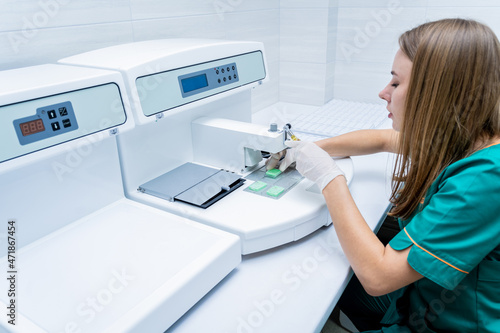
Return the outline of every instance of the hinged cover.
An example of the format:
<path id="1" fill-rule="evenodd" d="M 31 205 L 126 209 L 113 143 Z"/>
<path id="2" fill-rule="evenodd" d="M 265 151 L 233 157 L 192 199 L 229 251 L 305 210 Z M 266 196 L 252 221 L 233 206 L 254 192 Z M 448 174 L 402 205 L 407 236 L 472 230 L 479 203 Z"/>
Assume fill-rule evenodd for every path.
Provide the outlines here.
<path id="1" fill-rule="evenodd" d="M 186 163 L 142 185 L 137 190 L 170 201 L 182 201 L 205 209 L 242 185 L 245 181 L 240 175 L 227 171 L 208 167 L 192 163 Z"/>

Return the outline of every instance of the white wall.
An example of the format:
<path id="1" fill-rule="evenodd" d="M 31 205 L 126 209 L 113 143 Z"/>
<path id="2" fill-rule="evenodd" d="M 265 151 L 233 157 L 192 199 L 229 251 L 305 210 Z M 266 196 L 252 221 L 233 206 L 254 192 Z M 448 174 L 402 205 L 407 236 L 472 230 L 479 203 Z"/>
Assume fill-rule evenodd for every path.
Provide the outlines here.
<path id="1" fill-rule="evenodd" d="M 338 18 L 338 0 L 281 0 L 280 13 L 280 100 L 288 102 L 303 104 L 322 105 L 333 98 L 334 71 L 335 65 L 335 52 L 337 36 L 336 31 Z"/>
<path id="2" fill-rule="evenodd" d="M 382 103 L 378 98 L 378 92 L 389 82 L 393 58 L 398 48 L 398 38 L 401 33 L 422 23 L 443 18 L 458 17 L 475 19 L 490 26 L 500 38 L 500 1 L 496 0 L 360 0 L 339 0 L 337 47 L 335 66 L 334 98 Z"/>
<path id="3" fill-rule="evenodd" d="M 279 101 L 316 105 L 321 105 L 334 97 L 351 100 L 378 102 L 377 95 L 390 78 L 391 63 L 397 47 L 397 37 L 404 31 L 426 21 L 447 17 L 469 17 L 488 23 L 500 37 L 500 1 L 495 0 L 246 0 L 0 0 L 0 70 L 52 62 L 64 57 L 102 47 L 141 40 L 176 37 L 198 37 L 263 41 L 265 45 L 271 81 L 253 92 L 254 111 Z"/>
<path id="4" fill-rule="evenodd" d="M 22 67 L 56 61 L 60 58 L 103 47 L 130 42 L 152 39 L 188 37 L 246 40 L 255 40 L 264 42 L 266 49 L 271 81 L 265 87 L 258 87 L 253 92 L 254 108 L 259 109 L 278 101 L 279 73 L 279 0 L 0 0 L 0 70 Z"/>

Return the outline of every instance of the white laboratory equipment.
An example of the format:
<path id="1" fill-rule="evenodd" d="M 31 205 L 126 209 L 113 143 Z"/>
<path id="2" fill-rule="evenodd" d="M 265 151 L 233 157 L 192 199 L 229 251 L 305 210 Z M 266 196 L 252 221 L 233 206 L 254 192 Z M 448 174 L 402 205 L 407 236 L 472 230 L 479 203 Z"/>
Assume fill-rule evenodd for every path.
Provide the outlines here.
<path id="1" fill-rule="evenodd" d="M 55 64 L 49 64 L 0 72 L 0 133 L 2 144 L 0 154 L 0 230 L 2 253 L 0 268 L 4 275 L 0 284 L 0 303 L 3 310 L 0 329 L 12 332 L 161 332 L 169 327 L 241 262 L 240 242 L 237 236 L 125 198 L 116 138 L 132 130 L 134 125 L 126 97 L 122 75 L 118 72 Z"/>
<path id="2" fill-rule="evenodd" d="M 131 102 L 132 110 L 138 126 L 117 138 L 126 197 L 238 235 L 241 240 L 242 253 L 247 254 L 271 248 L 300 239 L 321 227 L 331 223 L 323 197 L 312 183 L 292 169 L 280 175 L 266 173 L 261 152 L 275 153 L 284 149 L 285 132 L 280 128 L 251 124 L 251 89 L 268 80 L 263 43 L 236 41 L 188 39 L 165 39 L 119 45 L 85 53 L 60 60 L 60 63 L 118 71 L 122 73 Z M 352 176 L 352 163 L 350 159 L 338 161 L 350 180 Z"/>

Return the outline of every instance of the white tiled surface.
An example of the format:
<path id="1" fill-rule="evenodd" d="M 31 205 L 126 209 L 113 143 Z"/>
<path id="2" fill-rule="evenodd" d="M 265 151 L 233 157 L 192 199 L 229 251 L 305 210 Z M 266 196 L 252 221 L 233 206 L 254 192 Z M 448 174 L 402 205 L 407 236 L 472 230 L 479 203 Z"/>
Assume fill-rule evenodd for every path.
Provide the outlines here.
<path id="1" fill-rule="evenodd" d="M 364 7 L 362 8 L 371 7 L 375 8 L 380 7 L 385 8 L 395 6 L 402 6 L 419 7 L 426 6 L 429 0 L 339 0 L 339 7 Z M 440 2 L 440 0 L 432 0 L 430 1 Z"/>
<path id="2" fill-rule="evenodd" d="M 224 30 L 226 34 L 226 38 L 232 40 L 257 40 L 264 43 L 265 47 L 267 62 L 272 64 L 280 61 L 280 32 L 279 17 L 280 13 L 279 9 L 270 9 L 266 10 L 241 12 L 235 12 L 226 14 L 224 21 Z"/>
<path id="3" fill-rule="evenodd" d="M 377 93 L 391 77 L 389 73 L 400 33 L 423 22 L 448 17 L 472 18 L 487 24 L 500 36 L 500 2 L 496 0 L 368 0 L 190 0 L 183 1 L 165 0 L 1 0 L 0 5 L 0 70 L 52 62 L 70 55 L 102 47 L 128 42 L 161 38 L 185 37 L 257 40 L 265 44 L 271 80 L 264 86 L 253 90 L 254 111 L 279 101 L 315 105 L 321 105 L 334 97 L 371 102 L 378 101 Z"/>
<path id="4" fill-rule="evenodd" d="M 436 1 L 428 0 L 427 2 L 427 6 L 432 7 L 472 7 L 470 6 L 477 7 L 499 7 L 499 3 L 498 0 L 476 0 L 472 2 L 468 0 L 440 0 Z"/>
<path id="5" fill-rule="evenodd" d="M 108 23 L 77 26 L 58 27 L 35 30 L 25 36 L 20 32 L 0 32 L 0 70 L 12 69 L 15 68 L 54 62 L 61 58 L 90 50 L 133 41 L 132 34 L 132 26 L 130 22 L 119 22 L 115 23 Z"/>
<path id="6" fill-rule="evenodd" d="M 165 38 L 178 38 L 187 37 L 261 41 L 265 44 L 270 75 L 275 72 L 265 91 L 261 86 L 253 92 L 256 107 L 262 108 L 277 102 L 279 95 L 279 0 L 188 0 L 184 1 L 162 0 L 88 0 L 84 1 L 68 0 L 1 0 L 0 5 L 0 70 L 54 62 L 61 58 L 95 49 L 128 42 Z"/>
<path id="7" fill-rule="evenodd" d="M 178 17 L 185 17 L 209 14 L 215 14 L 215 9 L 213 5 L 213 1 L 207 0 L 170 1 L 154 0 L 129 0 L 131 12 L 132 12 L 132 18 L 136 20 L 142 20 L 159 18 Z"/>
<path id="8" fill-rule="evenodd" d="M 27 28 L 45 28 L 94 24 L 126 21 L 131 19 L 131 13 L 129 4 L 129 0 L 116 0 L 110 1 L 90 0 L 82 1 L 60 0 L 47 0 L 37 1 L 29 0 L 25 1 L 13 0 L 2 0 L 0 3 L 0 31 L 10 31 L 21 30 Z"/>
<path id="9" fill-rule="evenodd" d="M 282 9 L 285 8 L 325 8 L 331 6 L 335 6 L 338 4 L 338 0 L 334 1 L 330 0 L 310 0 L 306 1 L 302 0 L 282 0 L 280 4 Z"/>
<path id="10" fill-rule="evenodd" d="M 282 0 L 280 12 L 280 100 L 293 103 L 316 105 L 322 105 L 333 97 L 334 73 L 337 33 L 338 10 L 337 1 L 318 0 L 310 1 L 290 1 Z"/>
<path id="11" fill-rule="evenodd" d="M 397 47 L 398 38 L 400 34 L 424 21 L 426 10 L 425 8 L 402 8 L 395 14 L 390 13 L 389 10 L 372 8 L 349 8 L 339 8 L 339 24 L 337 42 L 337 61 L 348 62 L 358 61 L 369 62 L 392 62 L 392 58 Z"/>
<path id="12" fill-rule="evenodd" d="M 472 2 L 464 0 L 339 0 L 338 27 L 335 69 L 334 97 L 340 99 L 354 100 L 368 102 L 379 102 L 378 93 L 389 81 L 393 58 L 398 48 L 398 38 L 401 33 L 422 23 L 439 19 L 457 17 L 474 19 L 487 24 L 500 36 L 500 2 L 492 0 L 480 0 Z"/>
<path id="13" fill-rule="evenodd" d="M 327 67 L 327 64 L 311 63 L 280 62 L 280 100 L 292 103 L 315 105 L 323 105 L 325 102 L 325 91 Z M 303 102 L 307 99 L 308 103 Z"/>
<path id="14" fill-rule="evenodd" d="M 327 8 L 304 8 L 300 9 L 282 9 L 280 17 L 281 35 L 280 34 L 281 52 L 280 57 L 281 61 L 290 62 L 325 63 L 327 51 L 327 37 L 329 18 L 328 19 L 329 12 Z"/>
<path id="15" fill-rule="evenodd" d="M 138 20 L 132 21 L 133 29 L 134 33 L 133 38 L 138 41 L 143 40 L 173 38 L 207 38 L 224 39 L 225 37 L 224 23 L 218 19 L 217 15 L 202 15 L 204 16 L 162 18 L 147 20 Z M 200 29 L 199 25 L 203 25 L 203 29 Z"/>

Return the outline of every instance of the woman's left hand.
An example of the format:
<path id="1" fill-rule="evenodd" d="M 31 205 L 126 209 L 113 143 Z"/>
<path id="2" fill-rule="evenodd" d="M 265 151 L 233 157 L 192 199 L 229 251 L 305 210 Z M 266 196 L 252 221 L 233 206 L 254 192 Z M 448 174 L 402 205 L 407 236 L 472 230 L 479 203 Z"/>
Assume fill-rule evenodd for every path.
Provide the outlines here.
<path id="1" fill-rule="evenodd" d="M 338 176 L 342 176 L 345 177 L 344 173 L 337 165 L 334 160 L 330 157 L 328 153 L 312 142 L 296 141 L 286 141 L 285 143 L 289 148 L 280 166 L 280 170 L 284 171 L 291 163 L 296 162 L 296 169 L 304 176 L 317 184 L 321 192 L 332 180 Z"/>

